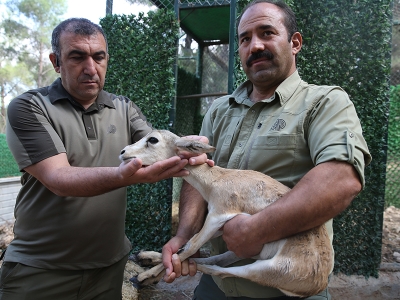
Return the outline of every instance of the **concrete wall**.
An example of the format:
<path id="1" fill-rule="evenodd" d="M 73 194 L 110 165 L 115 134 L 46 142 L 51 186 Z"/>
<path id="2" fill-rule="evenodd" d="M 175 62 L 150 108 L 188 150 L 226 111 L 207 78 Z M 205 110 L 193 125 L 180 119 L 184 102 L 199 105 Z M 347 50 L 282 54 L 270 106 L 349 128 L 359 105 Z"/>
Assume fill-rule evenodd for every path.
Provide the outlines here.
<path id="1" fill-rule="evenodd" d="M 21 187 L 20 181 L 20 177 L 0 178 L 0 224 L 3 224 L 7 222 L 14 222 L 14 208 L 16 200 L 17 195 Z"/>

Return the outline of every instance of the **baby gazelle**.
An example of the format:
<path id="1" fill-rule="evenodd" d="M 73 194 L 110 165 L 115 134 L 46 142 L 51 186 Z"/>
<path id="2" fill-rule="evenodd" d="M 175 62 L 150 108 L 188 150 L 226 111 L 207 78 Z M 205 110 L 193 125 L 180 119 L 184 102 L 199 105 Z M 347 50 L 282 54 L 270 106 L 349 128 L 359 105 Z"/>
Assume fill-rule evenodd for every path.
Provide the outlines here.
<path id="1" fill-rule="evenodd" d="M 323 225 L 285 239 L 265 244 L 260 254 L 254 258 L 255 262 L 248 265 L 237 267 L 224 267 L 242 259 L 236 257 L 234 253 L 229 251 L 223 254 L 207 258 L 195 259 L 198 270 L 204 273 L 224 277 L 239 277 L 248 279 L 262 285 L 277 288 L 287 295 L 305 297 L 317 294 L 326 288 L 328 283 L 328 277 L 333 268 L 333 250 L 325 226 Z M 208 203 L 208 214 L 202 229 L 189 240 L 179 254 L 181 262 L 195 253 L 204 244 L 213 237 L 220 235 L 219 229 L 229 220 L 241 213 L 254 214 L 280 198 L 289 188 L 268 176 L 256 171 L 224 169 L 216 166 L 212 168 L 205 164 L 197 166 L 186 166 L 191 174 L 183 178 L 197 189 Z M 214 148 L 206 144 L 193 140 L 181 138 L 168 131 L 159 131 L 155 130 L 136 143 L 126 147 L 122 151 L 120 157 L 121 161 L 128 161 L 136 157 L 141 159 L 144 165 L 149 165 L 176 155 L 177 149 L 200 153 L 212 152 Z M 139 285 L 147 285 L 158 281 L 165 272 L 164 265 L 160 264 L 138 275 L 136 280 Z M 152 252 L 142 252 L 137 255 L 139 259 L 153 259 L 161 262 L 161 254 Z"/>

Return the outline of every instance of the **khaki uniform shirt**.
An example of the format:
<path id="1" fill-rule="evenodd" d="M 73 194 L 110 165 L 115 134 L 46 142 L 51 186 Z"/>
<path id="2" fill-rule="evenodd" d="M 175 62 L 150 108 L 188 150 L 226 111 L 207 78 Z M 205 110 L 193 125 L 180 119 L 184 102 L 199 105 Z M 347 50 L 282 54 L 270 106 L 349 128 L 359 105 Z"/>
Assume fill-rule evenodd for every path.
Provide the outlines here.
<path id="1" fill-rule="evenodd" d="M 236 89 L 232 95 L 228 95 L 215 100 L 205 116 L 200 134 L 208 137 L 211 145 L 216 146 L 216 151 L 212 154 L 212 158 L 218 166 L 233 169 L 249 169 L 259 171 L 270 176 L 291 188 L 309 171 L 318 164 L 333 160 L 342 161 L 354 165 L 364 186 L 364 167 L 372 160 L 362 133 L 362 129 L 354 106 L 345 92 L 338 86 L 318 86 L 309 84 L 301 80 L 297 71 L 278 87 L 273 97 L 254 104 L 248 97 L 253 89 L 249 80 Z M 212 277 L 229 298 L 243 296 L 258 298 L 283 296 L 279 290 L 258 285 L 245 279 Z M 212 255 L 228 251 L 221 237 L 212 241 Z M 333 238 L 332 220 L 326 223 L 331 242 Z M 246 260 L 246 264 L 252 261 Z"/>

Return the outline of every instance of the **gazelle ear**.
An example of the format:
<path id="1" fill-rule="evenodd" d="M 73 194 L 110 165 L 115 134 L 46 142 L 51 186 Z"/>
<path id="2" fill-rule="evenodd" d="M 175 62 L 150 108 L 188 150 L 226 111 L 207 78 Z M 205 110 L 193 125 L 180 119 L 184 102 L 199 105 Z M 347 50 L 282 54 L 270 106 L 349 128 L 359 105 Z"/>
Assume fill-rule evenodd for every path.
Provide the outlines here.
<path id="1" fill-rule="evenodd" d="M 199 142 L 201 141 L 185 138 L 180 138 L 175 141 L 176 148 L 181 151 L 185 151 L 198 154 L 207 153 L 215 151 L 215 147 L 212 146 L 205 143 Z"/>

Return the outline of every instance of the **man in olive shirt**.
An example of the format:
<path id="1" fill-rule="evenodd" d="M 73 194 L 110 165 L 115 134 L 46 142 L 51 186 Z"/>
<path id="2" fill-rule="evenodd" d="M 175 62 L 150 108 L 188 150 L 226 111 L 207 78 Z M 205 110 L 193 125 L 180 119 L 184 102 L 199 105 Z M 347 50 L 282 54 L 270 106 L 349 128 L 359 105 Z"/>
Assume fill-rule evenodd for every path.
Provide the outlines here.
<path id="1" fill-rule="evenodd" d="M 253 216 L 239 215 L 224 225 L 222 237 L 212 240 L 212 254 L 219 254 L 231 249 L 238 257 L 251 258 L 260 252 L 264 244 L 281 239 L 326 223 L 331 241 L 333 237 L 332 218 L 344 210 L 364 186 L 364 168 L 371 159 L 355 109 L 347 94 L 337 86 L 315 86 L 302 81 L 296 69 L 296 56 L 302 46 L 302 36 L 297 30 L 295 16 L 288 6 L 281 1 L 254 1 L 245 8 L 238 22 L 239 55 L 248 80 L 236 89 L 233 94 L 215 100 L 204 118 L 201 133 L 209 138 L 210 144 L 217 148 L 212 157 L 218 166 L 235 169 L 250 169 L 263 172 L 293 189 L 273 204 Z M 170 282 L 182 275 L 194 275 L 196 271 L 195 263 L 180 262 L 176 254 L 178 248 L 202 227 L 207 208 L 199 193 L 186 183 L 182 189 L 180 207 L 180 222 L 177 234 L 163 247 L 163 261 L 167 271 L 164 280 Z M 214 277 L 203 275 L 193 299 L 297 299 L 286 296 L 277 289 L 262 286 L 244 279 Z M 326 290 L 307 299 L 331 299 Z"/>
<path id="2" fill-rule="evenodd" d="M 14 227 L 15 237 L 6 251 L 0 277 L 0 300 L 18 300 L 22 299 L 39 300 L 87 299 L 110 300 L 120 299 L 124 269 L 131 246 L 124 233 L 126 206 L 126 186 L 139 183 L 151 183 L 174 176 L 186 175 L 188 171 L 182 170 L 189 160 L 176 157 L 143 168 L 139 158 L 120 166 L 119 153 L 124 147 L 140 139 L 153 129 L 136 105 L 125 97 L 112 94 L 103 90 L 109 56 L 106 38 L 101 27 L 85 19 L 68 19 L 57 26 L 53 31 L 52 40 L 53 53 L 49 56 L 55 70 L 61 77 L 49 86 L 29 91 L 13 99 L 8 108 L 7 141 L 23 175 L 21 179 L 22 187 L 16 201 L 15 212 L 16 221 Z M 207 159 L 205 155 L 190 159 L 190 163 L 202 163 Z"/>

